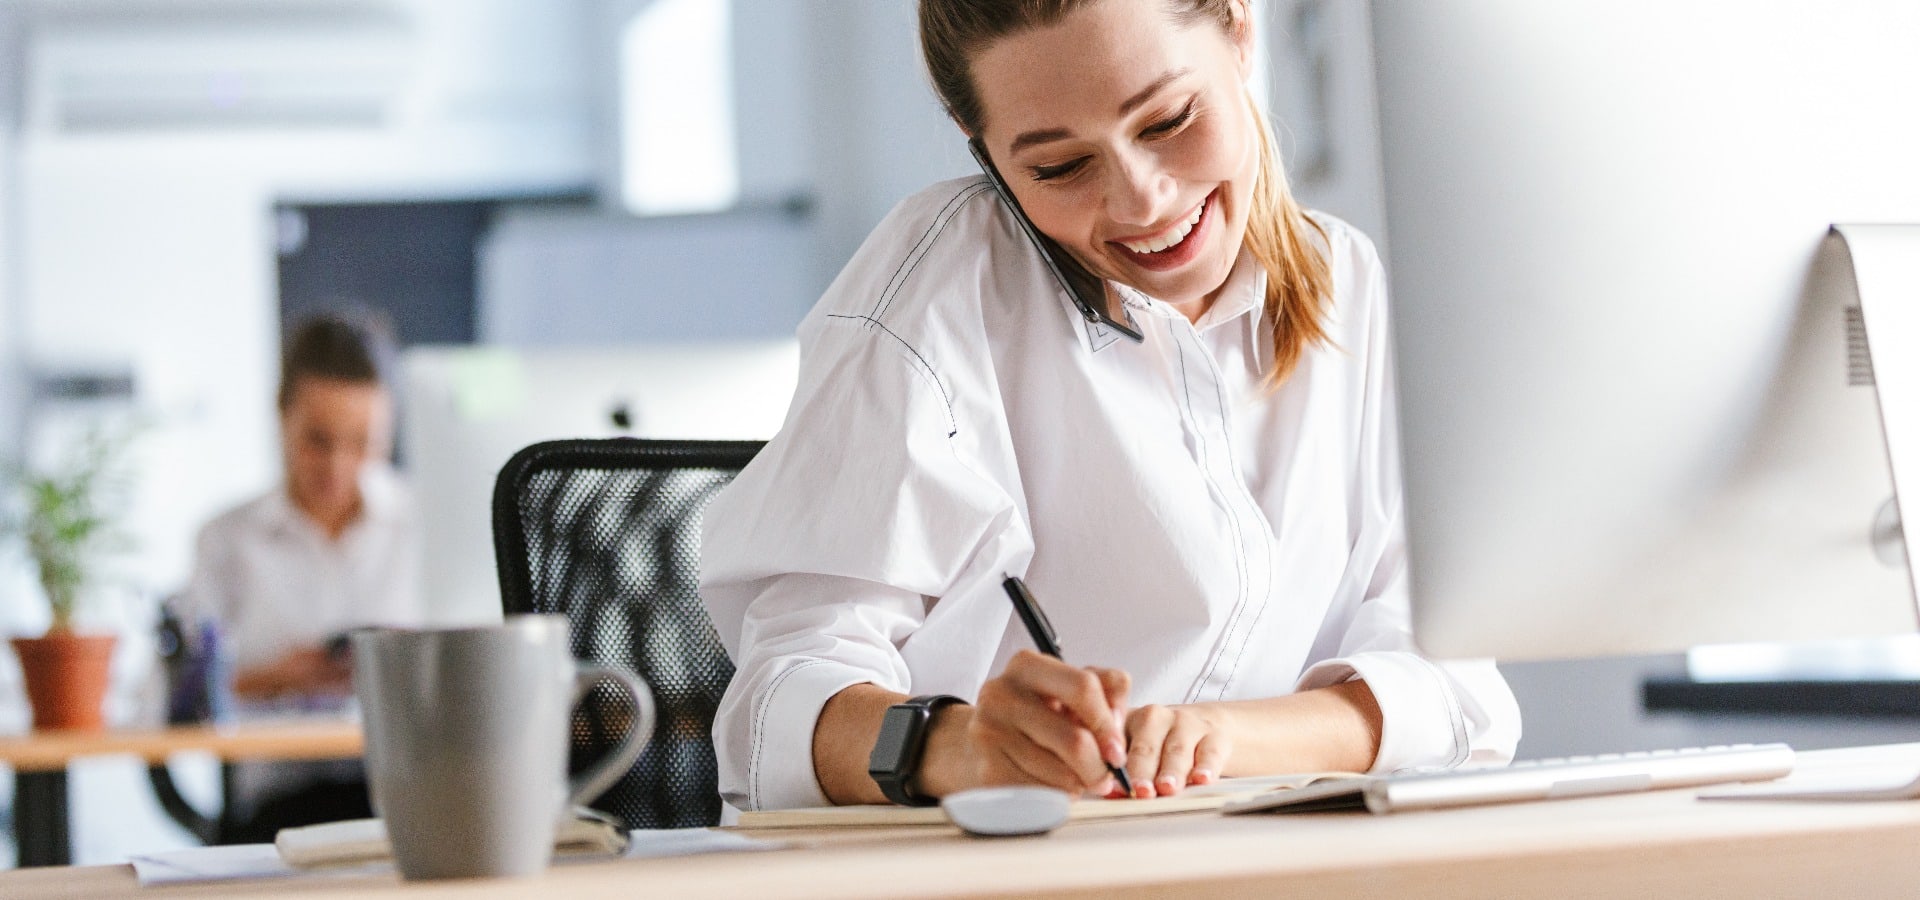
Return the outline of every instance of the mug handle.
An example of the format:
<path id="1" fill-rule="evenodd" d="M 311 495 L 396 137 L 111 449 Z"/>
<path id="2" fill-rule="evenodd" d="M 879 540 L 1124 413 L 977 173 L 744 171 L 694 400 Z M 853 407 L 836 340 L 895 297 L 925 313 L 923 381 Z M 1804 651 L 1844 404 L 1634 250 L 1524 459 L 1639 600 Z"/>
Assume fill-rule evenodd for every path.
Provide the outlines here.
<path id="1" fill-rule="evenodd" d="M 588 804 L 612 787 L 638 760 L 649 741 L 655 722 L 655 709 L 652 693 L 638 675 L 603 663 L 578 663 L 570 708 L 576 707 L 591 689 L 599 683 L 611 681 L 624 686 L 632 697 L 635 713 L 634 722 L 621 742 L 604 758 L 571 781 L 566 809 Z"/>

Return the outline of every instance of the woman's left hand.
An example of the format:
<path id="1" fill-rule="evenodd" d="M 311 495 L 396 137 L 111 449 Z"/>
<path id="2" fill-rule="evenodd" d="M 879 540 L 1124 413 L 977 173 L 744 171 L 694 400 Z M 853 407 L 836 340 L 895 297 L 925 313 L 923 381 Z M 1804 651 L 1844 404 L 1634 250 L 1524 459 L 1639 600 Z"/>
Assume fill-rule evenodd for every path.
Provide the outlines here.
<path id="1" fill-rule="evenodd" d="M 1128 715 L 1125 729 L 1128 741 L 1127 771 L 1136 799 L 1177 794 L 1187 786 L 1213 783 L 1225 769 L 1232 747 L 1220 717 L 1203 707 L 1192 705 L 1167 706 L 1149 705 L 1134 709 Z"/>

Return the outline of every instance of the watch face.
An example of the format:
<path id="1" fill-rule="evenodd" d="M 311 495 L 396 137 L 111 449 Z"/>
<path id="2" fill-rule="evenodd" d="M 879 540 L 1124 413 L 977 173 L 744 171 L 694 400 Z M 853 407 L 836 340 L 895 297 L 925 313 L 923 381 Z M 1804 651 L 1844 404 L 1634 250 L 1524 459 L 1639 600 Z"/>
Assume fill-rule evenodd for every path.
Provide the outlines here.
<path id="1" fill-rule="evenodd" d="M 874 773 L 897 773 L 909 768 L 915 761 L 906 757 L 918 747 L 917 736 L 928 714 L 926 710 L 912 707 L 896 706 L 889 708 L 885 715 L 869 761 L 869 772 Z"/>

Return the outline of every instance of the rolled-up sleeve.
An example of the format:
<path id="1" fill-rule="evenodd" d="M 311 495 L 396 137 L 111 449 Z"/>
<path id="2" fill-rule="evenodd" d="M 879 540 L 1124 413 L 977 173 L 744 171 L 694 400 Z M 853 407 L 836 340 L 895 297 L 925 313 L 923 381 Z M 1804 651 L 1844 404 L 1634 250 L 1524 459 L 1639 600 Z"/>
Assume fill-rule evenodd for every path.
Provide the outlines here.
<path id="1" fill-rule="evenodd" d="M 723 796 L 735 808 L 754 809 L 829 805 L 815 777 L 811 748 L 815 724 L 825 703 L 838 692 L 854 684 L 873 683 L 892 690 L 905 690 L 909 680 L 903 662 L 890 644 L 893 635 L 917 620 L 912 609 L 920 601 L 891 591 L 867 589 L 852 580 L 820 576 L 791 575 L 769 580 L 750 602 L 740 638 L 742 650 L 729 645 L 740 665 L 716 719 L 715 739 Z"/>
<path id="2" fill-rule="evenodd" d="M 1397 549 L 1383 562 L 1378 591 L 1361 604 L 1358 615 L 1347 625 L 1337 655 L 1309 667 L 1300 678 L 1298 690 L 1320 688 L 1352 680 L 1364 680 L 1382 713 L 1382 735 L 1372 772 L 1384 773 L 1433 768 L 1504 763 L 1512 759 L 1520 734 L 1520 713 L 1513 695 L 1491 659 L 1434 661 L 1415 651 L 1408 624 L 1404 564 Z"/>
<path id="3" fill-rule="evenodd" d="M 903 647 L 926 624 L 935 605 L 977 594 L 977 572 L 1017 568 L 1031 552 L 1031 538 L 1009 539 L 1009 532 L 1023 533 L 1012 492 L 967 459 L 948 388 L 913 345 L 857 319 L 820 315 L 803 328 L 802 384 L 787 419 L 806 426 L 784 429 L 713 503 L 703 519 L 702 596 L 737 671 L 716 715 L 714 734 L 722 797 L 737 809 L 762 809 L 825 805 L 811 754 L 814 728 L 825 702 L 848 686 L 867 682 L 902 693 L 916 690 Z M 983 678 L 999 628 L 977 629 L 984 648 L 973 681 Z"/>

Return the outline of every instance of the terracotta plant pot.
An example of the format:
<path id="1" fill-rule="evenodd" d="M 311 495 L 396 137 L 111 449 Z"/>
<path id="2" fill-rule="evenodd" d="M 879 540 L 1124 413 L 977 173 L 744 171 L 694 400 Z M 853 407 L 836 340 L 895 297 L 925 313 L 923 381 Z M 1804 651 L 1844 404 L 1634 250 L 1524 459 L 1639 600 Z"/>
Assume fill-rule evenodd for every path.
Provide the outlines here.
<path id="1" fill-rule="evenodd" d="M 60 631 L 38 638 L 15 638 L 12 643 L 20 662 L 36 730 L 100 731 L 104 729 L 102 703 L 108 687 L 111 657 L 116 638 L 112 635 L 86 635 Z"/>

